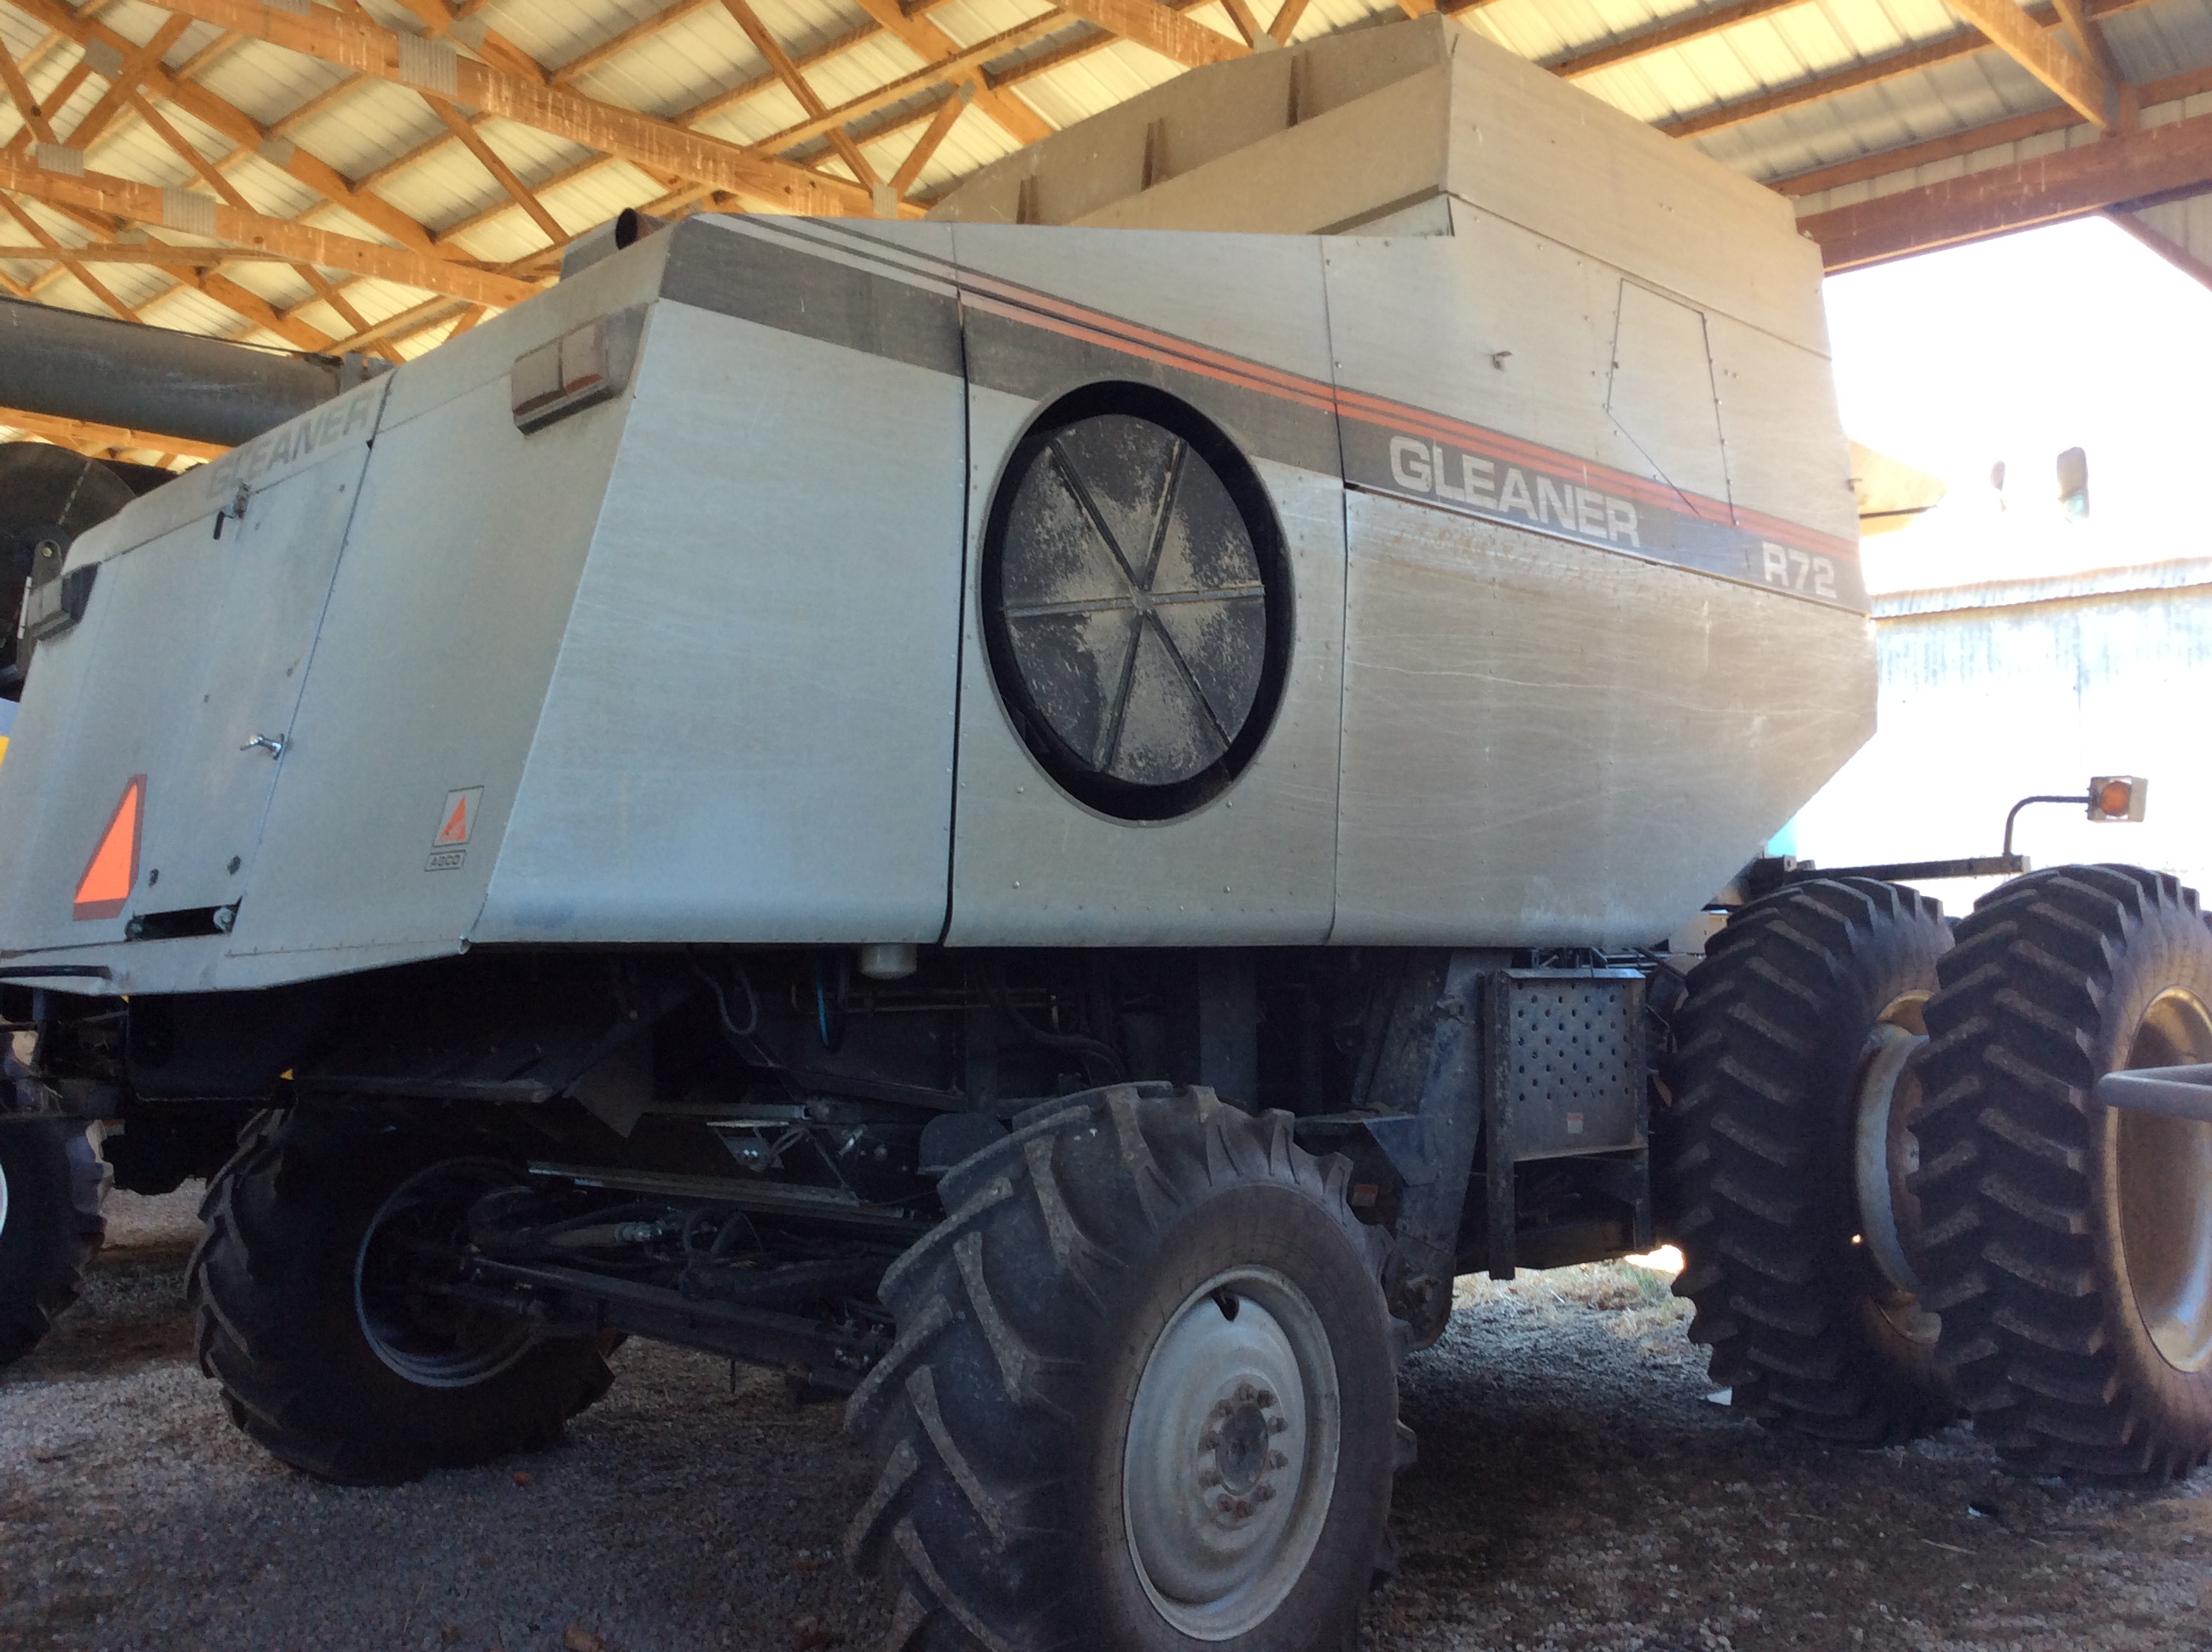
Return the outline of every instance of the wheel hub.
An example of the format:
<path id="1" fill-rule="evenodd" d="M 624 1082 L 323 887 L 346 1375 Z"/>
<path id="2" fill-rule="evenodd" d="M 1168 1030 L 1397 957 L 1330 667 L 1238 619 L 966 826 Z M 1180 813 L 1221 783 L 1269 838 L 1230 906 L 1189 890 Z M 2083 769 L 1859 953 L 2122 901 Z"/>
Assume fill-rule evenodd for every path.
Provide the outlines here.
<path id="1" fill-rule="evenodd" d="M 1274 1270 L 1250 1268 L 1223 1275 L 1185 1301 L 1155 1344 L 1139 1382 L 1124 1455 L 1124 1516 L 1137 1574 L 1162 1617 L 1182 1633 L 1200 1640 L 1228 1640 L 1267 1620 L 1294 1588 L 1319 1538 L 1334 1481 L 1340 1426 L 1333 1358 L 1317 1315 L 1297 1288 Z"/>
<path id="2" fill-rule="evenodd" d="M 501 1374 L 529 1351 L 533 1339 L 530 1326 L 518 1318 L 455 1303 L 424 1288 L 423 1252 L 460 1246 L 469 1211 L 480 1197 L 514 1182 L 513 1169 L 495 1160 L 456 1160 L 429 1167 L 401 1183 L 372 1219 L 362 1241 L 355 1266 L 355 1307 L 359 1324 L 375 1357 L 397 1374 L 418 1386 L 438 1388 L 469 1388 Z"/>
<path id="3" fill-rule="evenodd" d="M 1928 1042 L 1924 1035 L 1887 1020 L 1876 1025 L 1869 1039 L 1859 1084 L 1854 1163 L 1863 1244 L 1881 1273 L 1898 1290 L 1917 1295 L 1922 1288 L 1907 1253 L 1908 1235 L 1918 1227 L 1918 1204 L 1910 1189 L 1909 1177 L 1918 1169 L 1918 1143 L 1908 1126 L 1919 1101 L 1918 1083 L 1908 1072 L 1912 1058 Z"/>
<path id="4" fill-rule="evenodd" d="M 2193 1373 L 2212 1367 L 2212 1124 L 2144 1113 L 2120 1112 L 2112 1119 L 2122 1248 L 2138 1315 L 2160 1357 L 2177 1371 Z M 2160 995 L 2146 1011 L 2125 1055 L 2131 1070 L 2212 1061 L 2212 1011 L 2192 993 L 2176 989 Z"/>

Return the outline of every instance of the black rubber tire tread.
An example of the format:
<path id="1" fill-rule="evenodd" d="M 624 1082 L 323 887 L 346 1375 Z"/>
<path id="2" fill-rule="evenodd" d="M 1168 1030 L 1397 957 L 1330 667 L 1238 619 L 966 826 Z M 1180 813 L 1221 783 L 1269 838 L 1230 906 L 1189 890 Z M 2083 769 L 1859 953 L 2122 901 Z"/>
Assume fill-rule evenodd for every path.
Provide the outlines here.
<path id="1" fill-rule="evenodd" d="M 2179 1373 L 2156 1352 L 2136 1307 L 2121 1241 L 2114 1147 L 2122 1117 L 2095 1104 L 2093 1086 L 2102 1073 L 2124 1066 L 2146 1007 L 2161 991 L 2184 987 L 2212 1005 L 2212 942 L 2194 893 L 2170 876 L 2118 865 L 2059 866 L 2024 875 L 1986 896 L 1961 925 L 1927 1013 L 1932 1041 L 1921 1057 L 1922 1253 L 1916 1265 L 1944 1322 L 1940 1352 L 1979 1432 L 2018 1467 L 2158 1479 L 2189 1473 L 2212 1452 L 2212 1372 Z"/>
<path id="2" fill-rule="evenodd" d="M 105 1238 L 104 1202 L 112 1178 L 83 1121 L 41 1120 L 0 1124 L 0 1165 L 8 1183 L 7 1216 L 0 1231 L 0 1367 L 29 1354 L 50 1330 L 54 1318 L 78 1299 L 85 1273 Z"/>
<path id="3" fill-rule="evenodd" d="M 241 1134 L 240 1149 L 210 1182 L 201 1208 L 203 1230 L 186 1276 L 201 1370 L 219 1382 L 233 1423 L 273 1455 L 315 1478 L 344 1485 L 392 1485 L 415 1479 L 432 1468 L 465 1467 L 557 1442 L 566 1420 L 599 1400 L 613 1381 L 604 1356 L 612 1340 L 592 1337 L 541 1341 L 499 1374 L 467 1388 L 434 1388 L 412 1383 L 380 1361 L 361 1327 L 353 1299 L 353 1269 L 362 1238 L 386 1198 L 410 1175 L 441 1160 L 479 1156 L 482 1150 L 337 1114 L 299 1108 L 259 1114 Z"/>
<path id="4" fill-rule="evenodd" d="M 1929 1344 L 1908 1339 L 1881 1316 L 1882 1305 L 1899 1297 L 1853 1239 L 1861 1224 L 1852 1167 L 1857 1082 L 1867 1038 L 1893 999 L 1936 987 L 1936 959 L 1951 944 L 1940 902 L 1901 886 L 1857 878 L 1802 881 L 1741 907 L 1712 942 L 1677 1015 L 1667 1079 L 1675 1103 L 1662 1126 L 1659 1157 L 1686 1264 L 1673 1288 L 1696 1305 L 1690 1337 L 1708 1347 L 1711 1377 L 1732 1389 L 1731 1405 L 1777 1429 L 1842 1443 L 1875 1446 L 1942 1426 L 1957 1411 Z"/>
<path id="5" fill-rule="evenodd" d="M 1391 1479 L 1411 1440 L 1397 1424 L 1393 1331 L 1379 1285 L 1388 1241 L 1349 1212 L 1344 1159 L 1317 1160 L 1294 1145 L 1288 1113 L 1248 1115 L 1200 1089 L 1118 1085 L 1036 1108 L 1010 1138 L 955 1167 L 940 1186 L 948 1218 L 892 1266 L 881 1288 L 899 1323 L 898 1342 L 849 1403 L 848 1429 L 872 1441 L 883 1473 L 847 1533 L 848 1559 L 883 1576 L 894 1610 L 885 1652 L 1041 1652 L 1048 1648 L 1101 1647 L 1121 1652 L 1212 1646 L 1228 1652 L 1312 1652 L 1349 1645 L 1385 1539 Z M 1343 1282 L 1356 1331 L 1334 1347 L 1343 1390 L 1341 1478 L 1315 1557 L 1282 1608 L 1234 1641 L 1202 1643 L 1173 1631 L 1141 1595 L 1121 1526 L 1118 1388 L 1157 1333 L 1146 1302 L 1221 1237 L 1223 1219 L 1234 1218 L 1234 1243 L 1261 1246 L 1295 1229 L 1307 1254 Z"/>

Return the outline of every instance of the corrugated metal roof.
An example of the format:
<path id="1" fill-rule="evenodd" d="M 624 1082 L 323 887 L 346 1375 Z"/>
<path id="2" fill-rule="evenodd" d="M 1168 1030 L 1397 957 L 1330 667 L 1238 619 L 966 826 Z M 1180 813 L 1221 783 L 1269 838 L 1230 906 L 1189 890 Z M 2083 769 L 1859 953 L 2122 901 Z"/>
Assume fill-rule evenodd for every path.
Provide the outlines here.
<path id="1" fill-rule="evenodd" d="M 1683 37 L 1578 76 L 1581 86 L 1640 118 L 1663 125 L 1692 117 L 1711 125 L 1689 140 L 1727 166 L 1770 181 L 2058 106 L 2053 94 L 2002 52 L 1983 48 L 1826 95 L 1828 76 L 1877 71 L 1893 53 L 1971 38 L 1942 0 L 1802 0 L 1704 31 L 1699 16 L 1738 9 L 1642 0 L 1480 0 L 1460 15 L 1473 27 L 1534 61 L 1553 64 L 1666 27 Z M 125 110 L 85 149 L 88 169 L 211 197 L 209 167 L 254 211 L 391 246 L 401 243 L 542 276 L 554 239 L 416 91 L 195 21 L 161 58 L 228 107 L 198 112 L 166 95 L 151 100 L 161 119 L 202 158 L 198 167 L 135 110 Z M 555 78 L 575 64 L 574 92 L 748 146 L 768 143 L 811 114 L 749 35 L 729 0 L 470 0 L 474 20 L 496 32 L 480 53 L 511 68 L 518 53 Z M 1039 0 L 910 0 L 902 16 L 885 0 L 752 0 L 751 10 L 830 109 L 869 100 L 849 128 L 862 160 L 881 179 L 899 169 L 946 91 L 926 73 L 890 101 L 878 92 L 926 69 L 931 40 L 957 51 L 1054 14 Z M 121 305 L 149 322 L 273 343 L 349 340 L 397 316 L 422 329 L 372 344 L 407 355 L 431 347 L 469 307 L 398 282 L 234 258 L 210 271 L 106 262 L 88 268 Z M 1017 113 L 1001 121 L 980 102 L 961 114 L 913 184 L 925 199 L 1019 145 L 1014 126 L 1062 128 L 1180 73 L 1170 61 L 1064 15 L 1054 27 L 993 58 L 990 81 Z M 74 88 L 46 117 L 64 140 L 110 90 L 106 76 L 72 35 L 110 29 L 127 45 L 151 40 L 172 15 L 146 0 L 93 0 L 73 14 L 58 0 L 0 0 L 0 39 L 43 106 L 67 82 Z M 495 118 L 476 121 L 477 136 L 567 235 L 665 194 L 667 181 L 562 137 Z M 2152 0 L 2117 11 L 2100 25 L 2129 78 L 2149 82 L 2212 66 L 2212 0 Z M 2052 132 L 1803 198 L 1808 212 L 2083 140 L 2081 130 Z M 75 247 L 136 232 L 180 246 L 194 238 L 160 227 L 111 226 L 40 203 L 16 203 L 37 230 L 0 214 L 0 244 L 20 248 L 44 235 Z M 76 309 L 108 307 L 79 276 L 49 258 L 0 259 L 0 286 Z M 1401 15 L 1377 0 L 1310 0 L 1293 34 L 1303 40 Z M 422 33 L 423 0 L 343 0 L 342 9 L 403 33 Z M 2146 221 L 2212 246 L 2212 210 L 2185 203 L 2157 208 Z M 830 178 L 851 179 L 854 167 L 823 137 L 784 152 Z M 317 187 L 329 175 L 285 159 L 285 142 L 370 198 L 353 208 Z M 1222 0 L 1178 8 L 1200 26 L 1237 38 Z M 25 135 L 12 104 L 0 103 L 0 144 Z M 1784 106 L 1744 119 L 1735 106 L 1775 98 Z M 243 313 L 257 298 L 276 313 Z"/>

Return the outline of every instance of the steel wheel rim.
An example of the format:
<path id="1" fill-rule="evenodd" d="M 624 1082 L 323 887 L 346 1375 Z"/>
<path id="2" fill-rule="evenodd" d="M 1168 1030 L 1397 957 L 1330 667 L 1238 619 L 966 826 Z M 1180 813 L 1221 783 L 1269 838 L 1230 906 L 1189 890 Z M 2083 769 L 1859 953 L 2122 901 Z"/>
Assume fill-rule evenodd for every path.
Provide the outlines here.
<path id="1" fill-rule="evenodd" d="M 1132 1406 L 1123 1458 L 1123 1517 L 1131 1558 L 1145 1591 L 1164 1619 L 1180 1633 L 1201 1641 L 1227 1641 L 1267 1621 L 1291 1595 L 1318 1544 L 1332 1500 L 1340 1448 L 1341 1412 L 1333 1350 L 1318 1314 L 1299 1287 L 1273 1268 L 1249 1266 L 1224 1271 L 1194 1291 L 1176 1310 L 1148 1352 Z"/>
<path id="2" fill-rule="evenodd" d="M 2196 1373 L 2212 1366 L 2212 1123 L 2115 1108 L 2112 1126 L 2121 1246 L 2136 1313 L 2160 1357 L 2178 1372 Z M 2126 1054 L 2128 1069 L 2212 1062 L 2212 1013 L 2194 993 L 2175 988 L 2159 995 L 2144 1013 Z"/>
<path id="3" fill-rule="evenodd" d="M 376 1358 L 398 1375 L 419 1387 L 450 1389 L 476 1386 L 507 1370 L 528 1351 L 532 1339 L 528 1326 L 518 1319 L 447 1302 L 428 1303 L 409 1287 L 417 1271 L 402 1248 L 408 1239 L 455 1238 L 477 1198 L 516 1180 L 513 1168 L 495 1160 L 456 1160 L 433 1166 L 408 1179 L 385 1200 L 364 1233 L 354 1268 L 354 1299 L 358 1324 Z"/>
<path id="4" fill-rule="evenodd" d="M 1909 1177 L 1918 1169 L 1918 1142 L 1909 1127 L 1923 1099 L 1911 1060 L 1928 1042 L 1924 1022 L 1925 991 L 1902 994 L 1886 1007 L 1863 1046 L 1857 1084 L 1853 1145 L 1853 1176 L 1860 1222 L 1859 1243 L 1889 1292 L 1875 1307 L 1897 1333 L 1927 1347 L 1935 1344 L 1941 1321 L 1920 1308 L 1917 1298 L 1923 1286 L 1911 1262 L 1911 1247 L 1921 1224 L 1918 1201 L 1911 1192 Z"/>

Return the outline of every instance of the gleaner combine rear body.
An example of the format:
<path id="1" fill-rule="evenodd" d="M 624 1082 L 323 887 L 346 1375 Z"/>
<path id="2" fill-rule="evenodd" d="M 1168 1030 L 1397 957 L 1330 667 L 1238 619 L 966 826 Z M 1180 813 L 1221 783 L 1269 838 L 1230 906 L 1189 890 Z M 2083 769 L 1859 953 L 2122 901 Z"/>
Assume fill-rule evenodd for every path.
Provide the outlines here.
<path id="1" fill-rule="evenodd" d="M 40 669 L 0 789 L 1 926 L 26 1101 L 80 1109 L 270 1104 L 212 1191 L 194 1275 L 207 1365 L 253 1437 L 314 1473 L 387 1479 L 542 1438 L 604 1389 L 611 1333 L 657 1334 L 781 1367 L 798 1392 L 843 1393 L 884 1465 L 851 1541 L 890 1582 L 894 1646 L 1310 1646 L 1342 1641 L 1378 1558 L 1395 1467 L 1394 1357 L 1441 1332 L 1454 1272 L 1613 1255 L 1676 1228 L 1717 1365 L 1760 1415 L 1846 1437 L 1887 1437 L 1969 1404 L 2025 1453 L 2164 1469 L 2204 1449 L 2203 1200 L 2154 1222 L 2128 1189 L 2212 1133 L 2184 1120 L 2139 1149 L 2080 1079 L 2065 1105 L 2022 1079 L 2018 1124 L 1972 1008 L 2048 925 L 2105 923 L 2150 994 L 2083 994 L 2106 1068 L 2212 1060 L 2212 944 L 2172 881 L 2096 868 L 2023 881 L 1960 932 L 1983 963 L 1925 1010 L 1950 933 L 1932 902 L 1870 880 L 1799 881 L 1742 908 L 1685 995 L 1660 950 L 1872 731 L 1873 659 L 1810 248 L 1778 200 L 1439 19 L 1193 75 L 981 176 L 933 222 L 697 219 L 582 258 L 554 291 L 143 500 L 83 540 L 39 614 Z M 2016 1212 L 1996 1156 L 2072 1127 L 2085 1216 Z M 2125 1379 L 2050 1399 L 2002 1339 L 2066 1325 L 2068 1357 Z M 1300 179 L 1296 235 L 1115 227 L 1140 221 L 1227 222 L 1275 175 Z M 2071 1244 L 2093 1288 L 2025 1298 Z M 1908 1187 L 1909 1121 L 1952 1136 Z M 2041 1263 L 2015 1276 L 1994 1260 L 2018 1219 Z M 2086 1241 L 2124 1226 L 2134 1279 Z M 1953 1000 L 1958 1030 L 1911 1058 Z"/>

